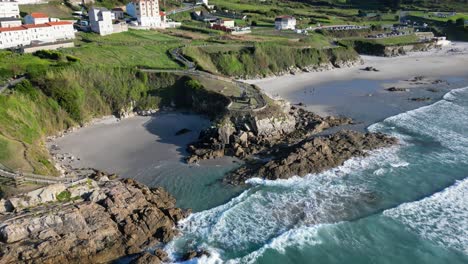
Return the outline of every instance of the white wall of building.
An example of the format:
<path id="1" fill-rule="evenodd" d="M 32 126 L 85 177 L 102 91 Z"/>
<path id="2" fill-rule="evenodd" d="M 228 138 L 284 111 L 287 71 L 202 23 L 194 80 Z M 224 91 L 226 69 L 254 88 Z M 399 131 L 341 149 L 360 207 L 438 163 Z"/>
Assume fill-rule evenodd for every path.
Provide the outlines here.
<path id="1" fill-rule="evenodd" d="M 14 0 L 17 1 L 20 5 L 31 4 L 42 4 L 47 3 L 50 1 L 48 0 Z"/>
<path id="2" fill-rule="evenodd" d="M 25 19 L 24 17 L 25 24 L 44 24 L 48 22 L 49 22 L 49 16 L 48 18 L 45 14 L 39 13 L 32 13 L 30 14 L 25 16 Z"/>
<path id="3" fill-rule="evenodd" d="M 5 27 L 3 28 L 12 27 L 20 27 L 22 25 L 22 21 L 18 19 L 13 19 L 9 20 L 0 20 L 0 27 Z"/>
<path id="4" fill-rule="evenodd" d="M 4 28 L 0 28 L 0 49 L 11 48 L 21 46 L 25 46 L 35 43 L 33 42 L 48 43 L 73 39 L 76 37 L 74 31 L 72 22 L 59 21 L 61 22 L 51 22 L 46 24 L 36 25 L 25 25 L 18 27 Z"/>
<path id="5" fill-rule="evenodd" d="M 9 0 L 0 0 L 0 18 L 5 17 L 12 17 L 19 18 L 20 16 L 20 14 L 18 2 L 13 1 Z"/>
<path id="6" fill-rule="evenodd" d="M 286 30 L 291 29 L 289 30 L 294 30 L 296 26 L 296 19 L 293 17 L 279 17 L 275 19 L 275 29 L 280 30 Z"/>
<path id="7" fill-rule="evenodd" d="M 90 8 L 92 9 L 88 12 L 90 21 L 91 30 L 94 32 L 98 33 L 103 36 L 108 35 L 113 33 L 112 14 L 109 10 L 102 8 Z"/>
<path id="8" fill-rule="evenodd" d="M 141 27 L 154 28 L 159 28 L 164 27 L 164 22 L 160 13 L 158 0 L 134 0 L 128 4 L 126 9 L 128 14 L 135 18 L 137 18 L 138 22 Z"/>
<path id="9" fill-rule="evenodd" d="M 25 28 L 20 27 L 20 28 L 15 29 L 11 28 L 7 29 L 0 29 L 0 48 L 4 49 L 5 48 L 27 45 L 31 43 L 30 36 L 28 30 Z"/>

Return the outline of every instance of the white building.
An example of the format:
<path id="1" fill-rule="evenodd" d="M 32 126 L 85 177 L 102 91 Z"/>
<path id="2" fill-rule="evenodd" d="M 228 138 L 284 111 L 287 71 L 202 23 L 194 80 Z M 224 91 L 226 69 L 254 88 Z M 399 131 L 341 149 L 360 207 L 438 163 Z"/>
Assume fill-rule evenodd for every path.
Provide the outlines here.
<path id="1" fill-rule="evenodd" d="M 234 28 L 235 26 L 235 21 L 230 19 L 218 19 L 216 22 L 217 25 L 226 27 L 227 28 Z"/>
<path id="2" fill-rule="evenodd" d="M 159 11 L 159 5 L 158 0 L 133 0 L 126 6 L 127 14 L 137 19 L 139 26 L 149 28 L 161 28 L 165 27 L 165 20 L 164 22 L 165 17 L 164 13 Z"/>
<path id="3" fill-rule="evenodd" d="M 0 18 L 12 18 L 10 17 L 19 18 L 20 16 L 20 14 L 18 2 L 11 0 L 0 0 Z"/>
<path id="4" fill-rule="evenodd" d="M 74 39 L 75 35 L 72 22 L 64 21 L 59 21 L 57 22 L 50 22 L 43 24 L 29 24 L 16 27 L 0 28 L 0 49 L 21 47 L 22 46 L 27 46 L 32 44 L 53 43 L 59 41 Z"/>
<path id="5" fill-rule="evenodd" d="M 91 8 L 89 12 L 88 12 L 91 30 L 102 35 L 102 36 L 111 34 L 114 32 L 113 28 L 112 19 L 112 15 L 111 11 L 110 11 L 105 8 L 98 8 L 95 7 Z"/>
<path id="6" fill-rule="evenodd" d="M 18 27 L 22 25 L 22 20 L 18 18 L 0 18 L 0 27 L 5 27 L 3 28 L 10 27 Z"/>
<path id="7" fill-rule="evenodd" d="M 44 24 L 48 22 L 49 22 L 49 18 L 46 14 L 37 12 L 34 12 L 24 17 L 25 24 Z"/>
<path id="8" fill-rule="evenodd" d="M 294 17 L 290 16 L 280 16 L 275 18 L 275 29 L 280 30 L 286 30 L 291 29 L 289 30 L 294 30 L 296 26 L 296 20 Z"/>
<path id="9" fill-rule="evenodd" d="M 208 0 L 196 0 L 196 5 L 204 5 L 208 6 Z"/>
<path id="10" fill-rule="evenodd" d="M 125 13 L 123 9 L 121 8 L 114 8 L 113 7 L 112 12 L 115 18 L 113 19 L 120 20 L 125 18 Z"/>
<path id="11" fill-rule="evenodd" d="M 50 2 L 47 0 L 15 0 L 19 5 L 32 4 L 44 4 Z"/>

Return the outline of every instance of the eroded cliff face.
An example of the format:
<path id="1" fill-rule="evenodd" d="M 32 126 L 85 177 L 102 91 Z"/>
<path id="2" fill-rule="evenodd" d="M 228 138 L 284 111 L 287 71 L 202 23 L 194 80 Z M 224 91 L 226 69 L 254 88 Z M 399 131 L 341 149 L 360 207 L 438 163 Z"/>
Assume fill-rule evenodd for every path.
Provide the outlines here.
<path id="1" fill-rule="evenodd" d="M 405 55 L 409 52 L 426 51 L 428 51 L 437 47 L 436 43 L 418 43 L 420 44 L 415 44 L 396 46 L 387 46 L 383 51 L 383 52 L 382 56 L 389 57 L 393 57 L 398 56 Z"/>
<path id="2" fill-rule="evenodd" d="M 126 255 L 142 252 L 146 247 L 170 241 L 177 233 L 175 227 L 178 221 L 187 216 L 189 212 L 175 207 L 175 199 L 161 188 L 149 188 L 131 179 L 119 180 L 109 180 L 105 177 L 97 182 L 89 180 L 82 184 L 68 188 L 55 196 L 60 197 L 66 192 L 70 193 L 68 201 L 51 201 L 47 204 L 28 208 L 21 206 L 10 206 L 7 212 L 0 214 L 1 221 L 0 228 L 0 263 L 105 263 Z M 152 256 L 153 264 L 163 260 L 167 255 L 160 252 L 156 256 Z M 74 188 L 81 188 L 80 196 L 71 197 Z"/>

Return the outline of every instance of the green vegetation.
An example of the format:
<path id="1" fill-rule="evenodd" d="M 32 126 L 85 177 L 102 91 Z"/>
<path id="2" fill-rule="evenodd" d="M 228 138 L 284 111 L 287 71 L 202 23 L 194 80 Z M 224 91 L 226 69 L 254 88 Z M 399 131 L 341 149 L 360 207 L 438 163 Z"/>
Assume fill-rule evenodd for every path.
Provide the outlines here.
<path id="1" fill-rule="evenodd" d="M 219 73 L 230 76 L 242 76 L 242 77 L 259 75 L 264 76 L 281 72 L 286 71 L 292 67 L 304 68 L 310 66 L 319 66 L 323 64 L 330 63 L 337 65 L 344 61 L 352 60 L 358 57 L 357 53 L 351 48 L 341 47 L 326 49 L 322 49 L 288 46 L 279 45 L 272 43 L 267 43 L 263 44 L 256 44 L 253 46 L 238 46 L 218 48 L 209 47 L 198 47 L 192 46 L 184 49 L 184 53 L 189 57 L 196 61 L 200 68 L 213 73 Z"/>
<path id="2" fill-rule="evenodd" d="M 64 50 L 65 54 L 73 56 L 80 59 L 81 63 L 86 66 L 125 67 L 136 67 L 166 69 L 178 69 L 182 67 L 174 61 L 173 61 L 169 53 L 170 50 L 180 46 L 184 41 L 183 39 L 171 36 L 154 31 L 130 30 L 130 31 L 103 37 L 90 33 L 80 33 L 81 38 L 77 43 L 77 47 Z"/>
<path id="3" fill-rule="evenodd" d="M 43 135 L 66 129 L 74 123 L 68 116 L 67 113 L 58 106 L 57 102 L 46 96 L 39 90 L 35 89 L 29 81 L 24 81 L 15 87 L 10 93 L 0 96 L 0 144 L 5 147 L 0 154 L 0 163 L 9 167 L 40 174 L 56 174 L 55 169 L 49 161 L 49 156 L 43 145 Z"/>
<path id="4" fill-rule="evenodd" d="M 33 74 L 44 71 L 50 66 L 57 64 L 48 60 L 44 60 L 30 54 L 19 54 L 8 51 L 0 51 L 0 84 L 2 84 L 8 79 L 14 77 L 18 75 L 27 74 Z"/>
<path id="5" fill-rule="evenodd" d="M 227 9 L 247 16 L 247 20 L 235 20 L 238 25 L 252 25 L 252 33 L 245 35 L 230 35 L 220 31 L 208 29 L 206 23 L 190 20 L 190 11 L 177 14 L 170 17 L 185 22 L 181 29 L 143 31 L 135 30 L 103 37 L 89 33 L 79 33 L 75 47 L 58 51 L 39 51 L 34 54 L 19 54 L 0 50 L 0 87 L 10 79 L 24 75 L 28 79 L 0 94 L 0 164 L 27 172 L 51 175 L 57 174 L 44 144 L 45 137 L 87 122 L 93 118 L 114 113 L 118 115 L 125 111 L 155 109 L 166 106 L 190 109 L 213 117 L 225 110 L 225 106 L 232 100 L 234 105 L 243 103 L 232 99 L 240 97 L 241 91 L 235 84 L 201 76 L 189 77 L 173 73 L 149 73 L 141 69 L 181 70 L 185 68 L 173 59 L 170 51 L 183 46 L 183 52 L 196 63 L 200 69 L 221 75 L 247 77 L 268 75 L 288 71 L 293 67 L 300 68 L 319 66 L 325 64 L 340 65 L 344 62 L 357 59 L 356 50 L 363 53 L 383 54 L 388 46 L 395 46 L 418 42 L 416 35 L 379 39 L 364 39 L 367 35 L 384 32 L 384 25 L 390 25 L 398 22 L 400 13 L 396 9 L 412 9 L 406 14 L 410 20 L 429 24 L 433 30 L 458 39 L 466 39 L 468 35 L 464 22 L 468 17 L 468 5 L 460 0 L 442 0 L 438 1 L 420 0 L 297 0 L 293 1 L 283 0 L 209 0 L 220 9 Z M 274 18 L 279 15 L 294 15 L 297 19 L 299 28 L 315 27 L 319 25 L 345 24 L 370 25 L 371 29 L 334 32 L 310 32 L 306 35 L 288 31 L 278 31 L 274 29 Z M 73 8 L 68 2 L 52 1 L 47 4 L 21 6 L 22 15 L 32 12 L 43 12 L 52 17 L 70 18 Z M 122 0 L 98 0 L 96 5 L 110 8 L 127 4 Z M 169 10 L 182 5 L 179 0 L 161 1 L 162 9 Z M 455 16 L 444 18 L 435 16 L 434 11 L 459 11 Z M 246 104 L 256 104 L 254 98 Z M 270 109 L 263 114 L 271 115 Z"/>
<path id="6" fill-rule="evenodd" d="M 56 195 L 56 197 L 57 201 L 62 202 L 66 202 L 71 200 L 71 193 L 69 191 L 65 190 L 66 191 L 63 191 Z"/>

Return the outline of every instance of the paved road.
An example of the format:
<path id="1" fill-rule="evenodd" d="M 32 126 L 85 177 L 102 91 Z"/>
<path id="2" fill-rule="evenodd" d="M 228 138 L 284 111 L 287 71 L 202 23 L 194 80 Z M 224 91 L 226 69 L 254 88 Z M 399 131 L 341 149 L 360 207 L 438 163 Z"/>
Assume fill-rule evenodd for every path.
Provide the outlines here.
<path id="1" fill-rule="evenodd" d="M 22 77 L 18 78 L 8 82 L 6 85 L 0 87 L 0 93 L 4 92 L 6 89 L 15 85 L 24 80 L 25 80 L 25 77 Z"/>

